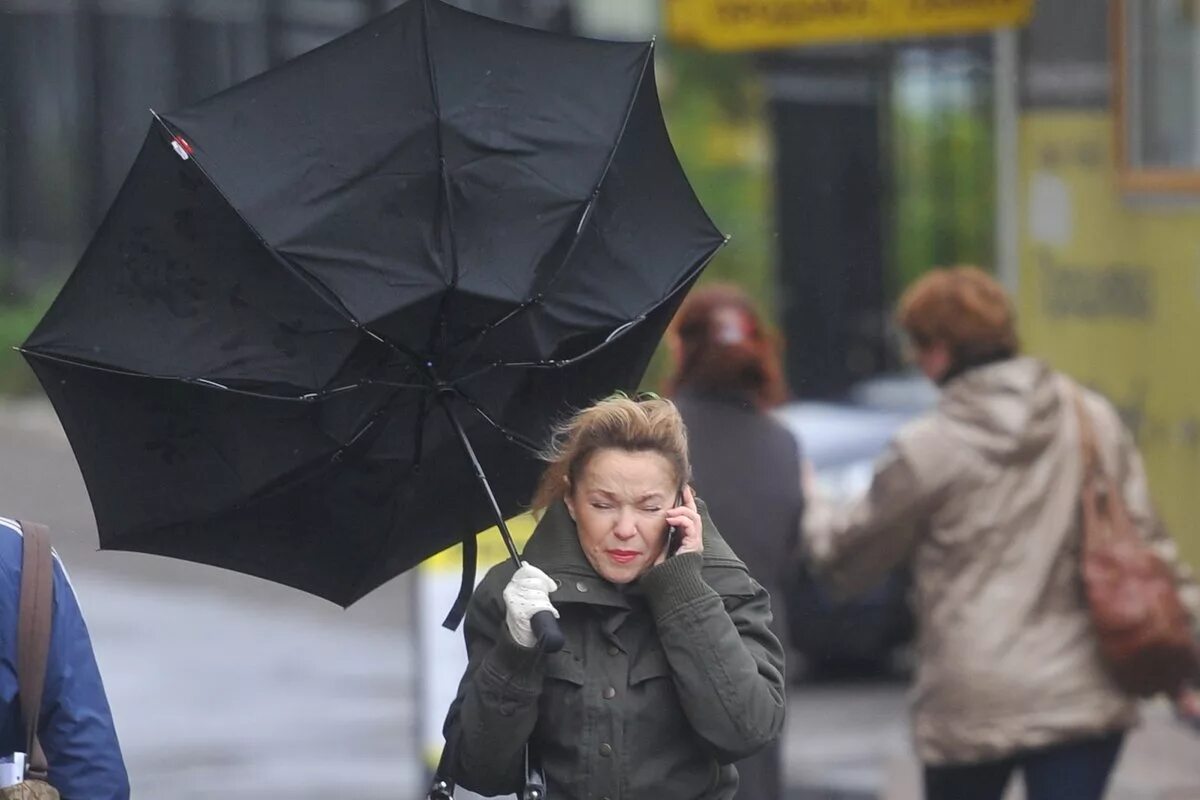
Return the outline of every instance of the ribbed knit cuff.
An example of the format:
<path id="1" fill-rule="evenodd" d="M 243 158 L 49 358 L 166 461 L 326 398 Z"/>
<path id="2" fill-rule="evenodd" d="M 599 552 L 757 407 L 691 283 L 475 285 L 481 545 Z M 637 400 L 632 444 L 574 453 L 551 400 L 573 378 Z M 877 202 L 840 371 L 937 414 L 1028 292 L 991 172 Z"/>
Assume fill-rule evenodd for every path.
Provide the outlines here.
<path id="1" fill-rule="evenodd" d="M 506 626 L 502 626 L 502 633 L 483 665 L 490 678 L 498 682 L 498 687 L 517 692 L 531 694 L 539 694 L 543 686 L 546 658 L 546 654 L 538 648 L 527 648 L 515 642 Z"/>
<path id="2" fill-rule="evenodd" d="M 676 609 L 694 600 L 715 594 L 702 577 L 703 554 L 689 552 L 674 556 L 648 571 L 640 580 L 655 619 L 660 620 Z"/>

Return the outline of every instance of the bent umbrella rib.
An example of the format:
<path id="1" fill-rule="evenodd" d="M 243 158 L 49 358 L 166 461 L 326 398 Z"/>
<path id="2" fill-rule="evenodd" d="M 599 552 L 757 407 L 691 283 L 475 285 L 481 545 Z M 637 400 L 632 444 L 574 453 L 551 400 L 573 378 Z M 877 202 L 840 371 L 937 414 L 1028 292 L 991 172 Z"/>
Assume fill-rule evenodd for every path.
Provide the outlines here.
<path id="1" fill-rule="evenodd" d="M 447 320 L 447 310 L 449 299 L 459 280 L 459 267 L 453 209 L 449 188 L 442 128 L 441 105 L 432 50 L 432 38 L 430 30 L 428 0 L 421 0 L 422 35 L 431 100 L 433 107 L 439 175 L 438 203 L 436 211 L 437 222 L 435 232 L 440 231 L 442 214 L 445 214 L 448 230 L 451 267 L 451 274 L 448 290 L 443 292 L 431 331 L 427 351 L 437 353 L 436 340 L 444 337 Z"/>
<path id="2" fill-rule="evenodd" d="M 312 402 L 372 385 L 380 385 L 385 387 L 428 391 L 432 388 L 426 384 L 411 384 L 368 379 L 315 392 L 307 392 L 298 396 L 248 390 L 230 386 L 207 378 L 178 375 L 149 374 L 84 360 L 59 355 L 22 347 L 13 347 L 27 358 L 35 358 L 113 375 L 159 381 L 167 381 L 207 388 L 247 397 L 288 402 Z"/>
<path id="3" fill-rule="evenodd" d="M 541 288 L 530 298 L 495 321 L 486 324 L 465 335 L 453 343 L 454 348 L 475 338 L 477 343 L 489 332 L 513 319 L 540 302 L 545 293 L 572 258 L 582 237 L 583 231 L 591 217 L 593 209 L 610 171 L 624 137 L 635 106 L 643 87 L 648 69 L 653 60 L 654 44 L 652 40 L 643 61 L 638 79 L 635 83 L 625 110 L 621 125 L 598 179 L 576 225 L 576 230 L 562 259 Z M 469 361 L 476 348 L 472 348 L 459 363 Z"/>
<path id="4" fill-rule="evenodd" d="M 599 344 L 578 355 L 565 359 L 555 359 L 543 361 L 519 362 L 493 362 L 454 380 L 455 386 L 498 368 L 556 369 L 571 366 L 596 354 L 623 336 L 647 318 L 652 312 L 670 299 L 691 282 L 708 264 L 728 241 L 727 236 L 710 251 L 695 263 L 675 287 L 652 306 L 633 319 L 617 327 Z"/>
<path id="5" fill-rule="evenodd" d="M 453 390 L 454 394 L 465 402 L 487 423 L 512 442 L 536 455 L 540 454 L 541 450 L 538 444 L 524 436 L 502 425 L 486 412 L 476 400 L 464 392 L 458 387 L 454 385 Z"/>

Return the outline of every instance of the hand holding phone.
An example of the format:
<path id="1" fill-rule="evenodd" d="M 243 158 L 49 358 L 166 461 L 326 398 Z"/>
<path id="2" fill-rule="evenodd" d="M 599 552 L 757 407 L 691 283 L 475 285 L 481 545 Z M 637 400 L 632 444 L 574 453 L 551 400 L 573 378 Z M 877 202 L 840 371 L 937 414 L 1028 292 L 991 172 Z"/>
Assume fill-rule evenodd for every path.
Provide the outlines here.
<path id="1" fill-rule="evenodd" d="M 680 552 L 703 552 L 703 539 L 702 522 L 697 506 L 694 493 L 689 486 L 684 485 L 676 499 L 676 506 L 668 511 L 666 519 L 669 526 L 665 537 L 663 550 L 659 558 L 658 563 Z"/>
<path id="2" fill-rule="evenodd" d="M 669 525 L 666 534 L 666 557 L 668 558 L 675 555 L 682 543 L 683 538 L 677 526 L 673 525 Z M 683 495 L 681 489 L 675 500 L 675 507 L 683 506 Z"/>

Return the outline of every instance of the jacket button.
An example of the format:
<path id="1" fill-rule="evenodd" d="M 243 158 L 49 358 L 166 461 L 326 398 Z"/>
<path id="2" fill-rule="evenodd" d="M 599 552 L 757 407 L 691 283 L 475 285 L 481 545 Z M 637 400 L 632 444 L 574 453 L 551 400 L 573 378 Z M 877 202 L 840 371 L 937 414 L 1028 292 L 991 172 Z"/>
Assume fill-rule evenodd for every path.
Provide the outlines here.
<path id="1" fill-rule="evenodd" d="M 616 690 L 612 687 L 608 687 L 603 691 L 603 695 L 604 699 L 609 700 L 613 699 L 616 695 Z"/>
<path id="2" fill-rule="evenodd" d="M 575 587 L 579 593 L 584 593 L 588 592 L 588 586 L 583 582 L 581 581 L 576 583 Z"/>
<path id="3" fill-rule="evenodd" d="M 611 656 L 616 656 L 620 654 L 620 650 L 617 646 L 613 645 L 608 647 L 607 653 Z"/>
<path id="4" fill-rule="evenodd" d="M 611 756 L 613 752 L 613 749 L 610 744 L 604 743 L 599 746 L 599 752 L 600 756 L 607 758 Z"/>

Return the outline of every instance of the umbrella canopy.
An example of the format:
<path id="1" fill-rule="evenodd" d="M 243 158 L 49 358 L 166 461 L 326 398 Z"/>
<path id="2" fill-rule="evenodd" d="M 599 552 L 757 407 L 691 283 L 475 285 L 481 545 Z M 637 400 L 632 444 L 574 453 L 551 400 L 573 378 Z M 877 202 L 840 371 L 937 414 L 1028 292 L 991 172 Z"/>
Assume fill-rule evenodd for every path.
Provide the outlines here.
<path id="1" fill-rule="evenodd" d="M 527 504 L 541 466 L 534 453 L 554 419 L 616 389 L 635 387 L 661 334 L 686 290 L 724 241 L 694 197 L 670 144 L 654 87 L 653 45 L 598 42 L 507 25 L 430 0 L 413 0 L 344 37 L 178 113 L 154 118 L 139 155 L 107 216 L 58 298 L 22 348 L 64 424 L 90 493 L 103 548 L 162 554 L 258 575 L 348 605 L 417 562 L 495 523 L 495 509 L 479 486 L 454 416 L 489 476 L 500 514 L 513 516 Z"/>

